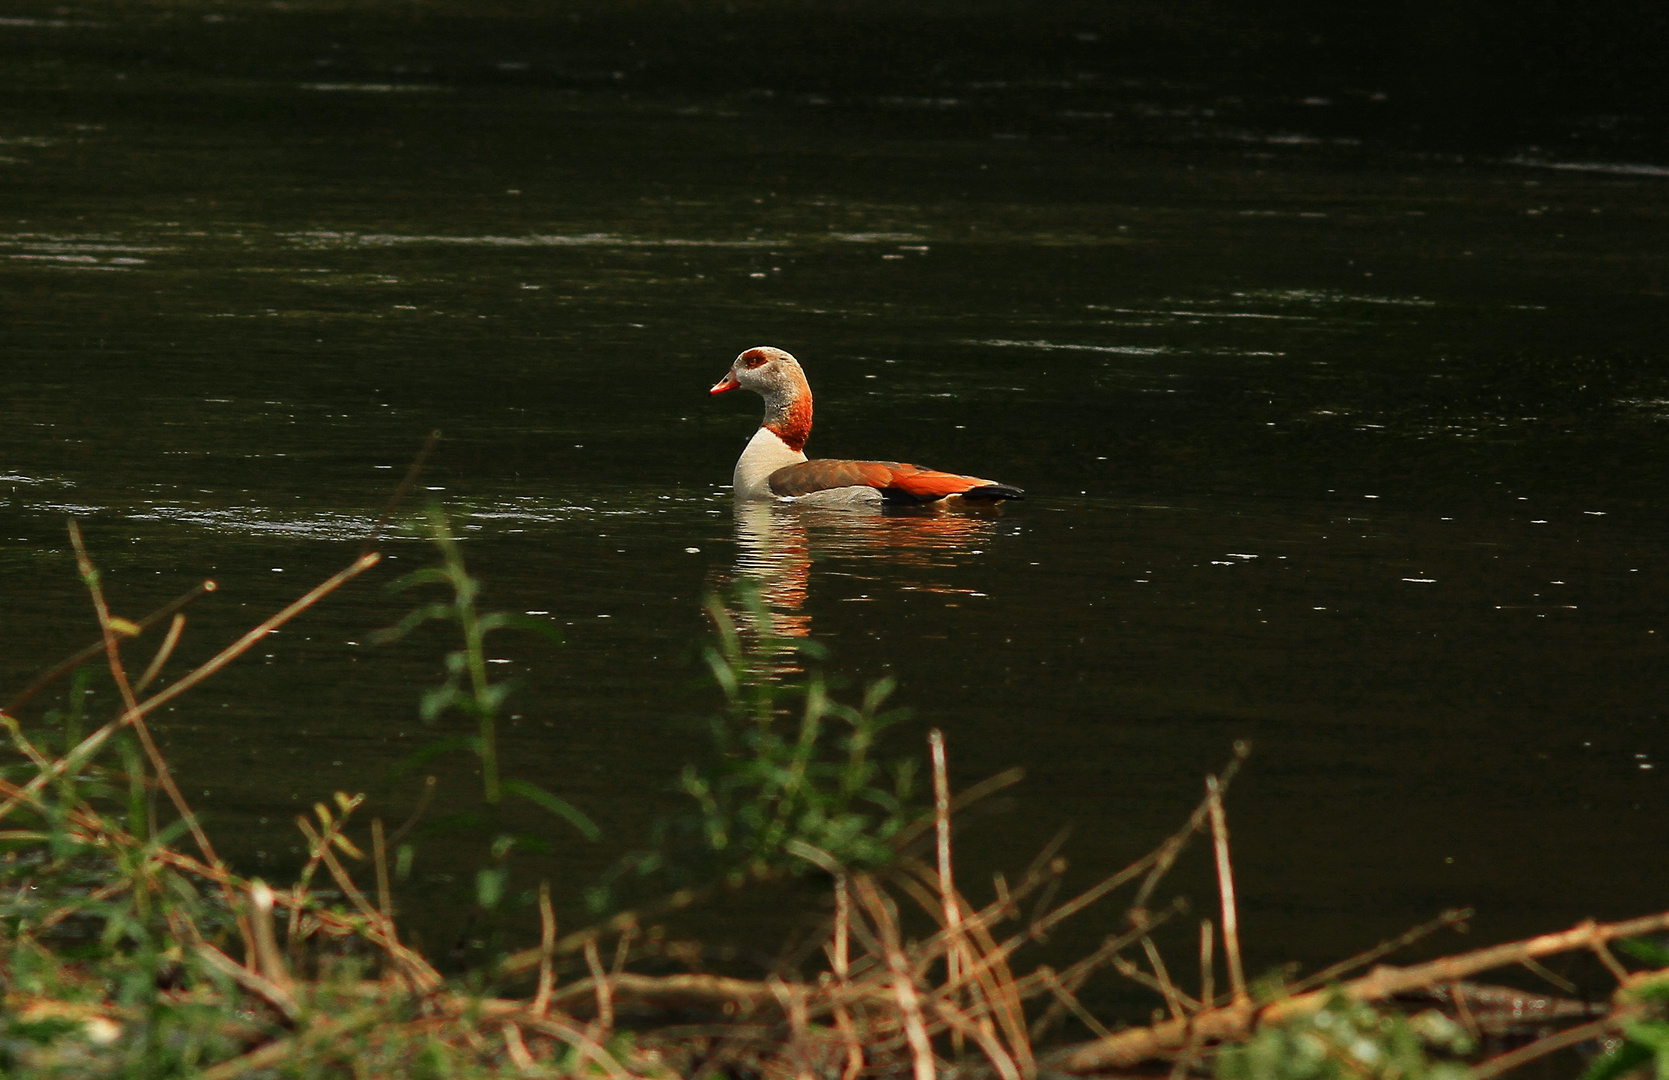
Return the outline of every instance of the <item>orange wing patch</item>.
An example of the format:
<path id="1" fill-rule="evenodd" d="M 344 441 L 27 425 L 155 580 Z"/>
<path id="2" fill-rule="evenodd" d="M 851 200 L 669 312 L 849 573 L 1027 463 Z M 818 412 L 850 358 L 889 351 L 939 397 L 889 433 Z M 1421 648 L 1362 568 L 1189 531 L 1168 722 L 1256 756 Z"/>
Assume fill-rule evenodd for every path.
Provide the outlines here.
<path id="1" fill-rule="evenodd" d="M 907 463 L 821 459 L 786 466 L 773 472 L 768 480 L 771 490 L 779 496 L 790 497 L 843 487 L 865 486 L 877 489 L 890 501 L 928 502 L 968 492 L 969 497 L 998 499 L 1022 497 L 1022 490 L 985 479 L 942 472 Z"/>

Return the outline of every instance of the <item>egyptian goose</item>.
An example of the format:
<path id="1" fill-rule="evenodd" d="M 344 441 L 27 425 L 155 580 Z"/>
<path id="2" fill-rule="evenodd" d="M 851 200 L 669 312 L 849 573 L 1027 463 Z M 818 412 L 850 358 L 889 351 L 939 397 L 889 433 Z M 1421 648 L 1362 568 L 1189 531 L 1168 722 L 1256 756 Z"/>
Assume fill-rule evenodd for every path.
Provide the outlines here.
<path id="1" fill-rule="evenodd" d="M 737 500 L 781 499 L 828 505 L 886 502 L 927 503 L 950 496 L 989 501 L 1023 498 L 1022 489 L 985 479 L 937 471 L 906 463 L 826 459 L 808 460 L 802 451 L 812 428 L 812 395 L 800 363 L 787 351 L 770 347 L 754 347 L 739 354 L 725 377 L 709 390 L 714 395 L 742 387 L 762 395 L 766 408 L 762 424 L 741 455 L 734 472 L 734 494 Z"/>

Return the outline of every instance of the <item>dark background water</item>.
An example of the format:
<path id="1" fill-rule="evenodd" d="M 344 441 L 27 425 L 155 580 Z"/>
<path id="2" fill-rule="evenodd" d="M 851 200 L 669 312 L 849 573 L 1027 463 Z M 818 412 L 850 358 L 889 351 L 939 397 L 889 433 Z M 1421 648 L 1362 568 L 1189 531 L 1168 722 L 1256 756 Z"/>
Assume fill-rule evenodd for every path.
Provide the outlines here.
<path id="1" fill-rule="evenodd" d="M 446 431 L 418 493 L 452 509 L 490 606 L 552 613 L 568 645 L 505 644 L 531 683 L 504 738 L 512 771 L 559 791 L 598 819 L 607 837 L 539 865 L 569 897 L 676 799 L 667 788 L 714 698 L 693 681 L 703 593 L 748 572 L 804 599 L 795 620 L 854 682 L 888 672 L 916 713 L 897 749 L 943 726 L 959 783 L 1022 763 L 1016 810 L 968 828 L 966 873 L 1021 864 L 1065 820 L 1078 876 L 1122 863 L 1179 820 L 1236 738 L 1257 748 L 1230 805 L 1252 965 L 1326 962 L 1452 905 L 1476 905 L 1480 940 L 1664 907 L 1665 461 L 1669 192 L 1661 14 L 1654 5 L 1417 5 L 1343 14 L 1323 5 L 868 5 L 97 4 L 0 10 L 0 416 L 0 686 L 13 687 L 93 634 L 66 551 L 64 518 L 81 519 L 120 612 L 136 616 L 210 575 L 222 589 L 196 606 L 181 663 L 200 658 L 352 557 L 426 433 Z M 274 637 L 159 723 L 186 786 L 240 866 L 276 875 L 296 860 L 289 816 L 332 790 L 372 790 L 374 813 L 403 817 L 415 792 L 388 769 L 434 735 L 415 720 L 416 693 L 438 679 L 439 635 L 373 649 L 368 635 L 404 610 L 381 570 Z M 787 518 L 739 537 L 725 486 L 757 405 L 704 393 L 740 348 L 768 342 L 796 352 L 819 393 L 815 454 L 910 459 L 1021 484 L 1031 497 L 997 517 Z M 410 903 L 446 894 L 450 863 L 435 851 Z M 393 572 L 430 558 L 415 541 L 393 542 Z M 1100 939 L 1110 915 L 1068 932 L 1066 947 Z M 1184 881 L 1209 909 L 1209 880 L 1194 866 Z M 444 775 L 443 801 L 473 782 L 460 768 Z"/>

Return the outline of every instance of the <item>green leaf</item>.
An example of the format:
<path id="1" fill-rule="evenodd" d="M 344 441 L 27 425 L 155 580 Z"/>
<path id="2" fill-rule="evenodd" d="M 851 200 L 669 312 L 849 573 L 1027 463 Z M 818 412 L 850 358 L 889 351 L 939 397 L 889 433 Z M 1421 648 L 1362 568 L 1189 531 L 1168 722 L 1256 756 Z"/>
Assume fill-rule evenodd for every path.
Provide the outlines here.
<path id="1" fill-rule="evenodd" d="M 437 719 L 462 696 L 458 687 L 451 683 L 440 686 L 428 688 L 422 691 L 419 700 L 419 716 L 426 723 L 432 723 Z"/>
<path id="2" fill-rule="evenodd" d="M 508 679 L 498 683 L 490 684 L 475 703 L 478 712 L 490 715 L 496 714 L 505 699 L 523 684 L 521 679 Z"/>
<path id="3" fill-rule="evenodd" d="M 494 612 L 484 615 L 480 620 L 480 628 L 483 634 L 500 629 L 515 629 L 531 632 L 540 636 L 552 644 L 563 644 L 564 640 L 558 627 L 552 620 L 510 612 Z"/>
<path id="4" fill-rule="evenodd" d="M 437 584 L 451 586 L 453 577 L 445 568 L 429 567 L 413 571 L 394 580 L 386 586 L 389 591 L 396 592 L 427 584 Z"/>
<path id="5" fill-rule="evenodd" d="M 598 827 L 587 815 L 569 803 L 526 781 L 512 779 L 503 781 L 502 787 L 505 792 L 533 803 L 565 819 L 589 840 L 596 840 L 600 834 Z"/>
<path id="6" fill-rule="evenodd" d="M 393 626 L 372 633 L 369 640 L 376 645 L 386 644 L 406 636 L 425 622 L 435 620 L 446 620 L 455 618 L 456 612 L 452 605 L 438 602 L 420 606 L 409 613 Z"/>
<path id="7" fill-rule="evenodd" d="M 1615 943 L 1618 948 L 1635 958 L 1659 968 L 1669 968 L 1669 945 L 1647 938 L 1624 939 Z"/>
<path id="8" fill-rule="evenodd" d="M 436 740 L 419 749 L 395 766 L 394 773 L 399 775 L 419 767 L 444 754 L 455 751 L 473 751 L 478 743 L 475 737 L 451 737 Z"/>
<path id="9" fill-rule="evenodd" d="M 1653 1050 L 1642 1044 L 1630 1040 L 1594 1061 L 1582 1076 L 1582 1080 L 1614 1080 L 1633 1072 L 1656 1056 Z"/>
<path id="10" fill-rule="evenodd" d="M 478 904 L 483 908 L 489 910 L 495 909 L 503 896 L 504 889 L 508 876 L 508 870 L 503 867 L 489 867 L 478 871 L 476 875 L 476 892 Z"/>
<path id="11" fill-rule="evenodd" d="M 1658 1020 L 1649 1020 L 1625 1025 L 1624 1032 L 1629 1041 L 1638 1043 L 1650 1049 L 1656 1054 L 1661 1055 L 1669 1051 L 1669 1022 Z"/>

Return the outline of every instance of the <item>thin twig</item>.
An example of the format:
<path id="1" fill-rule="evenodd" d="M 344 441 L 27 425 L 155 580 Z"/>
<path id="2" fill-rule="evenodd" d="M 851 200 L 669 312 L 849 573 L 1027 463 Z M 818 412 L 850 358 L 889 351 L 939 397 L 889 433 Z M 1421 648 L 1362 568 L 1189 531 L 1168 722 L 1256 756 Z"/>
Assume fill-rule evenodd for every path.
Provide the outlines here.
<path id="1" fill-rule="evenodd" d="M 523 1075 L 538 1076 L 542 1071 L 528 1049 L 518 1026 L 512 1021 L 506 1021 L 500 1026 L 507 1055 L 515 1066 Z"/>
<path id="2" fill-rule="evenodd" d="M 1183 1005 L 1185 995 L 1172 982 L 1162 957 L 1150 936 L 1144 935 L 1140 942 L 1154 970 L 1155 979 L 1173 1017 L 1177 1019 L 1184 1018 L 1186 1011 Z M 1193 1003 L 1197 1009 L 1199 1003 Z"/>
<path id="3" fill-rule="evenodd" d="M 1626 983 L 1631 979 L 1631 975 L 1622 965 L 1604 942 L 1597 941 L 1592 944 L 1592 950 L 1619 983 Z"/>
<path id="4" fill-rule="evenodd" d="M 942 907 L 943 926 L 952 937 L 960 933 L 960 910 L 956 901 L 951 859 L 950 800 L 944 737 L 941 730 L 933 729 L 929 734 L 932 764 L 936 823 L 938 886 Z M 961 955 L 958 949 L 950 949 L 946 955 L 948 981 L 954 983 L 959 980 Z"/>
<path id="5" fill-rule="evenodd" d="M 1223 809 L 1219 782 L 1215 776 L 1208 776 L 1206 781 L 1220 892 L 1225 950 L 1232 999 L 1237 1004 L 1247 1004 L 1250 1000 L 1246 987 L 1239 942 L 1237 910 L 1225 813 Z"/>
<path id="6" fill-rule="evenodd" d="M 101 635 L 100 640 L 82 649 L 49 668 L 15 696 L 0 712 L 16 714 L 17 709 L 58 678 L 104 650 L 105 645 Z M 178 611 L 206 593 L 215 592 L 218 586 L 214 580 L 205 580 L 197 586 L 154 611 L 133 625 L 141 632 Z"/>
<path id="7" fill-rule="evenodd" d="M 374 818 L 372 824 L 373 854 L 375 868 L 378 899 L 378 908 L 385 920 L 392 921 L 393 915 L 392 897 L 388 869 L 386 843 L 383 823 L 380 818 Z"/>
<path id="8" fill-rule="evenodd" d="M 1365 975 L 1340 985 L 1336 990 L 1320 990 L 1282 998 L 1260 1008 L 1244 1003 L 1200 1013 L 1184 1025 L 1171 1021 L 1117 1033 L 1111 1038 L 1060 1050 L 1050 1056 L 1051 1064 L 1067 1073 L 1100 1072 L 1156 1057 L 1168 1057 L 1183 1045 L 1194 1028 L 1203 1039 L 1218 1040 L 1244 1038 L 1255 1023 L 1274 1023 L 1309 1014 L 1323 1007 L 1336 991 L 1352 1001 L 1376 1001 L 1417 989 L 1460 980 L 1472 974 L 1517 963 L 1526 957 L 1534 958 L 1593 947 L 1594 943 L 1645 935 L 1669 929 L 1669 912 L 1601 926 L 1588 920 L 1568 930 L 1486 948 L 1404 968 L 1378 967 Z"/>
<path id="9" fill-rule="evenodd" d="M 1469 1073 L 1470 1080 L 1487 1080 L 1549 1054 L 1603 1035 L 1621 1026 L 1624 1018 L 1616 1014 L 1549 1035 L 1514 1050 L 1489 1059 L 1473 1067 Z"/>
<path id="10" fill-rule="evenodd" d="M 1297 981 L 1287 988 L 1290 993 L 1298 993 L 1326 985 L 1346 972 L 1362 967 L 1411 944 L 1440 929 L 1460 925 L 1474 915 L 1473 909 L 1452 909 L 1442 913 L 1437 919 L 1413 928 L 1396 937 L 1382 942 L 1373 948 Z"/>
<path id="11" fill-rule="evenodd" d="M 894 916 L 871 878 L 865 874 L 853 880 L 859 900 L 868 911 L 880 934 L 891 979 L 891 988 L 899 1010 L 912 1055 L 915 1080 L 936 1080 L 935 1058 L 924 1023 L 920 999 L 909 972 L 909 966 L 898 944 L 898 927 Z"/>
<path id="12" fill-rule="evenodd" d="M 601 963 L 595 938 L 586 940 L 584 951 L 585 958 L 592 977 L 597 1011 L 596 1019 L 590 1030 L 594 1029 L 598 1033 L 606 1033 L 613 1028 L 613 999 L 611 989 L 611 981 L 605 972 Z"/>
<path id="13" fill-rule="evenodd" d="M 1214 932 L 1211 920 L 1202 918 L 1200 926 L 1199 945 L 1201 988 L 1200 1001 L 1204 1007 L 1209 1008 L 1214 1005 L 1215 985 L 1214 956 Z"/>
<path id="14" fill-rule="evenodd" d="M 1021 1080 L 1021 1074 L 1013 1058 L 989 1029 L 962 1016 L 950 1003 L 940 1000 L 933 1000 L 930 1004 L 936 1013 L 954 1032 L 973 1038 L 978 1044 L 1003 1080 Z"/>
<path id="15" fill-rule="evenodd" d="M 360 552 L 361 557 L 369 554 L 371 549 L 380 540 L 383 531 L 420 475 L 428 458 L 442 436 L 441 430 L 435 428 L 428 436 L 408 468 L 407 472 L 392 494 L 382 513 L 365 539 Z"/>
<path id="16" fill-rule="evenodd" d="M 426 775 L 423 790 L 416 805 L 406 821 L 387 839 L 390 846 L 398 846 L 417 826 L 426 812 L 435 794 L 438 781 L 435 775 Z"/>
<path id="17" fill-rule="evenodd" d="M 133 729 L 155 773 L 157 782 L 168 796 L 206 860 L 212 865 L 222 864 L 210 840 L 174 779 L 171 770 L 156 744 L 144 719 L 120 654 L 119 634 L 103 593 L 99 575 L 87 551 L 77 521 L 68 521 L 68 530 L 79 573 L 91 597 L 103 637 L 108 667 L 125 707 L 124 719 Z M 253 961 L 255 949 L 252 929 L 232 890 L 223 886 L 223 894 L 243 940 L 246 960 Z"/>
<path id="18" fill-rule="evenodd" d="M 373 553 L 357 560 L 242 636 L 215 656 L 163 690 L 139 703 L 131 715 L 127 712 L 87 736 L 74 748 L 54 762 L 0 805 L 0 819 L 12 812 L 23 799 L 36 793 L 65 772 L 77 767 L 99 749 L 121 727 L 132 722 L 132 715 L 144 716 L 196 686 L 226 666 L 272 631 L 313 605 L 347 581 L 376 565 L 382 556 Z"/>
<path id="19" fill-rule="evenodd" d="M 1085 1008 L 1073 992 L 1063 985 L 1055 971 L 1047 966 L 1038 968 L 1038 974 L 1060 1005 L 1072 1013 L 1095 1035 L 1103 1038 L 1110 1037 L 1113 1033 Z"/>
<path id="20" fill-rule="evenodd" d="M 185 615 L 175 612 L 164 639 L 150 663 L 134 686 L 135 693 L 142 693 L 158 675 L 179 642 L 186 622 Z"/>
<path id="21" fill-rule="evenodd" d="M 541 921 L 541 935 L 540 944 L 541 958 L 537 989 L 531 1008 L 534 1015 L 543 1017 L 547 1010 L 554 985 L 553 950 L 557 925 L 551 903 L 549 881 L 541 881 L 539 897 L 539 909 Z"/>

